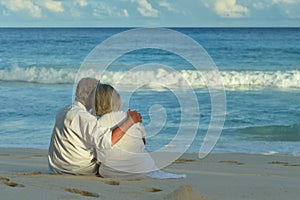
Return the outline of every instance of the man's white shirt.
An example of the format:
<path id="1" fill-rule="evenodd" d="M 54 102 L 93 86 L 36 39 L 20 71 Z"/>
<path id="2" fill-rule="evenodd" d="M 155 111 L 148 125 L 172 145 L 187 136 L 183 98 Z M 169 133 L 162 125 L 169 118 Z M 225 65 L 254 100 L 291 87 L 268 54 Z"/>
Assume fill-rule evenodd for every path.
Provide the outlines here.
<path id="1" fill-rule="evenodd" d="M 79 102 L 75 101 L 72 105 L 61 110 L 56 117 L 56 122 L 54 127 L 50 144 L 48 158 L 50 170 L 57 173 L 86 174 L 94 173 L 96 170 L 96 163 L 102 162 L 97 159 L 97 152 L 100 152 L 104 149 L 110 149 L 112 145 L 111 142 L 112 129 L 101 127 L 96 117 L 89 113 L 86 109 L 84 105 Z"/>

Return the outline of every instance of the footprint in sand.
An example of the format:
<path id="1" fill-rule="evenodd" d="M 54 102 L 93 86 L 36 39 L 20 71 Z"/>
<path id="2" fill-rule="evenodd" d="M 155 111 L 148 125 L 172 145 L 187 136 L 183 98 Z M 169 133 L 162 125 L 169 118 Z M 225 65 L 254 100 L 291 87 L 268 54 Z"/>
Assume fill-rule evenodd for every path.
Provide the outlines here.
<path id="1" fill-rule="evenodd" d="M 300 164 L 292 164 L 287 162 L 277 161 L 271 161 L 273 162 L 268 162 L 268 164 L 282 165 L 285 166 L 300 166 Z"/>
<path id="2" fill-rule="evenodd" d="M 31 172 L 19 173 L 16 175 L 23 176 L 28 176 L 35 175 L 39 175 L 44 174 L 42 172 L 38 171 L 35 171 Z"/>
<path id="3" fill-rule="evenodd" d="M 224 161 L 219 161 L 219 163 L 223 163 L 235 165 L 243 165 L 246 163 L 231 160 L 222 160 Z"/>
<path id="4" fill-rule="evenodd" d="M 0 177 L 0 179 L 1 183 L 10 187 L 24 187 L 24 185 L 17 183 L 13 182 L 9 181 L 11 180 L 5 177 Z"/>
<path id="5" fill-rule="evenodd" d="M 289 164 L 284 164 L 284 166 L 300 166 L 300 164 L 293 164 L 287 163 Z"/>
<path id="6" fill-rule="evenodd" d="M 161 189 L 157 188 L 145 188 L 145 191 L 148 192 L 158 192 L 163 191 Z"/>
<path id="7" fill-rule="evenodd" d="M 9 181 L 9 179 L 5 177 L 0 177 L 0 181 Z"/>
<path id="8" fill-rule="evenodd" d="M 191 159 L 180 158 L 176 160 L 173 162 L 173 164 L 177 164 L 190 162 L 194 162 L 197 160 Z"/>
<path id="9" fill-rule="evenodd" d="M 78 189 L 72 188 L 65 188 L 65 191 L 69 191 L 67 192 L 78 194 L 83 196 L 96 197 L 96 198 L 99 197 L 99 194 L 90 192 L 88 191 Z"/>
<path id="10" fill-rule="evenodd" d="M 106 184 L 111 185 L 120 185 L 120 182 L 118 181 L 112 180 L 108 180 L 103 182 Z"/>

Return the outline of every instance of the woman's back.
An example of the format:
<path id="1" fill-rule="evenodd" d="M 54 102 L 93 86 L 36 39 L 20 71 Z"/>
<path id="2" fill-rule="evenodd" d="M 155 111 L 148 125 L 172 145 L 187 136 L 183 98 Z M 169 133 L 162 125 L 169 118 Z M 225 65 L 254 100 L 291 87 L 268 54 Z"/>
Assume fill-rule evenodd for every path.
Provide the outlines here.
<path id="1" fill-rule="evenodd" d="M 101 162 L 99 173 L 104 177 L 124 177 L 128 176 L 132 177 L 133 175 L 138 176 L 142 176 L 147 173 L 157 169 L 154 162 L 152 158 L 146 150 L 142 138 L 145 137 L 145 130 L 143 125 L 140 123 L 134 125 L 128 129 L 126 133 L 112 148 L 113 149 L 103 150 L 102 155 L 99 155 Z M 127 116 L 126 112 L 117 111 L 119 112 L 114 112 L 108 113 L 99 118 L 100 124 L 104 127 L 111 128 L 116 126 L 126 120 Z"/>
<path id="2" fill-rule="evenodd" d="M 130 152 L 139 152 L 144 151 L 145 146 L 142 140 L 143 137 L 145 137 L 145 131 L 144 127 L 141 123 L 137 123 L 128 129 L 126 133 L 114 146 Z M 118 112 L 114 112 L 108 113 L 102 116 L 99 120 L 100 123 L 103 127 L 112 128 L 120 124 L 126 120 L 127 116 L 126 112 L 119 111 Z"/>

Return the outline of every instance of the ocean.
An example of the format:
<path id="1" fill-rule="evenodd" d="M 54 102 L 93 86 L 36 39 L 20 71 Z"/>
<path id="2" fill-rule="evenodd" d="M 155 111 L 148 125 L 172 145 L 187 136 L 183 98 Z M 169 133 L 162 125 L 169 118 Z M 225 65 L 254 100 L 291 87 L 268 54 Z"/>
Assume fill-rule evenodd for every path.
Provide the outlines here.
<path id="1" fill-rule="evenodd" d="M 211 152 L 228 152 L 300 155 L 300 28 L 172 28 L 171 30 L 186 35 L 201 45 L 212 59 L 220 73 L 226 96 L 225 122 L 221 134 Z M 99 44 L 114 35 L 132 29 L 126 28 L 0 28 L 0 147 L 29 148 L 48 148 L 56 113 L 63 107 L 72 102 L 73 88 L 76 76 L 89 53 Z M 171 52 L 157 49 L 139 49 L 121 56 L 110 65 L 105 76 L 99 77 L 102 82 L 117 85 L 122 98 L 127 100 L 128 104 L 124 104 L 124 110 L 129 108 L 138 110 L 142 114 L 147 133 L 147 147 L 151 152 L 163 147 L 170 151 L 184 151 L 197 153 L 202 145 L 212 117 L 212 101 L 209 89 L 203 80 L 203 73 L 195 68 L 184 58 Z M 189 104 L 191 98 L 186 91 L 184 81 L 188 82 L 199 105 L 199 109 Z M 194 48 L 184 48 L 187 54 L 198 56 Z M 147 70 L 130 71 L 133 66 L 142 66 Z M 192 127 L 196 122 L 197 128 L 194 139 Z M 175 137 L 180 129 L 184 130 L 179 137 Z M 174 45 L 186 45 L 174 40 Z M 164 83 L 163 87 L 149 83 Z M 166 70 L 163 66 L 168 66 L 172 71 Z M 180 101 L 186 102 L 183 109 Z M 182 116 L 186 112 L 188 116 Z"/>

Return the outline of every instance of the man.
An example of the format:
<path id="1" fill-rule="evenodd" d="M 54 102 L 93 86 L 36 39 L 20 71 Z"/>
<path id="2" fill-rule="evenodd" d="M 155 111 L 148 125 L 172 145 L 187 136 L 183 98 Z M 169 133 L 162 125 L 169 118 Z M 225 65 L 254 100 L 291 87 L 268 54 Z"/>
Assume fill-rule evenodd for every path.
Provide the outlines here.
<path id="1" fill-rule="evenodd" d="M 129 128 L 134 124 L 142 121 L 141 116 L 138 112 L 128 110 L 127 113 L 129 117 L 123 124 L 113 129 L 113 130 L 104 128 L 99 124 L 96 117 L 89 112 L 92 107 L 94 96 L 94 91 L 99 81 L 93 78 L 84 78 L 79 81 L 76 89 L 75 100 L 72 105 L 61 110 L 57 115 L 49 147 L 48 158 L 49 166 L 50 170 L 54 173 L 83 174 L 95 174 L 98 169 L 98 163 L 102 162 L 97 159 L 97 152 L 104 148 L 107 149 L 111 148 L 114 144 L 118 142 Z"/>

